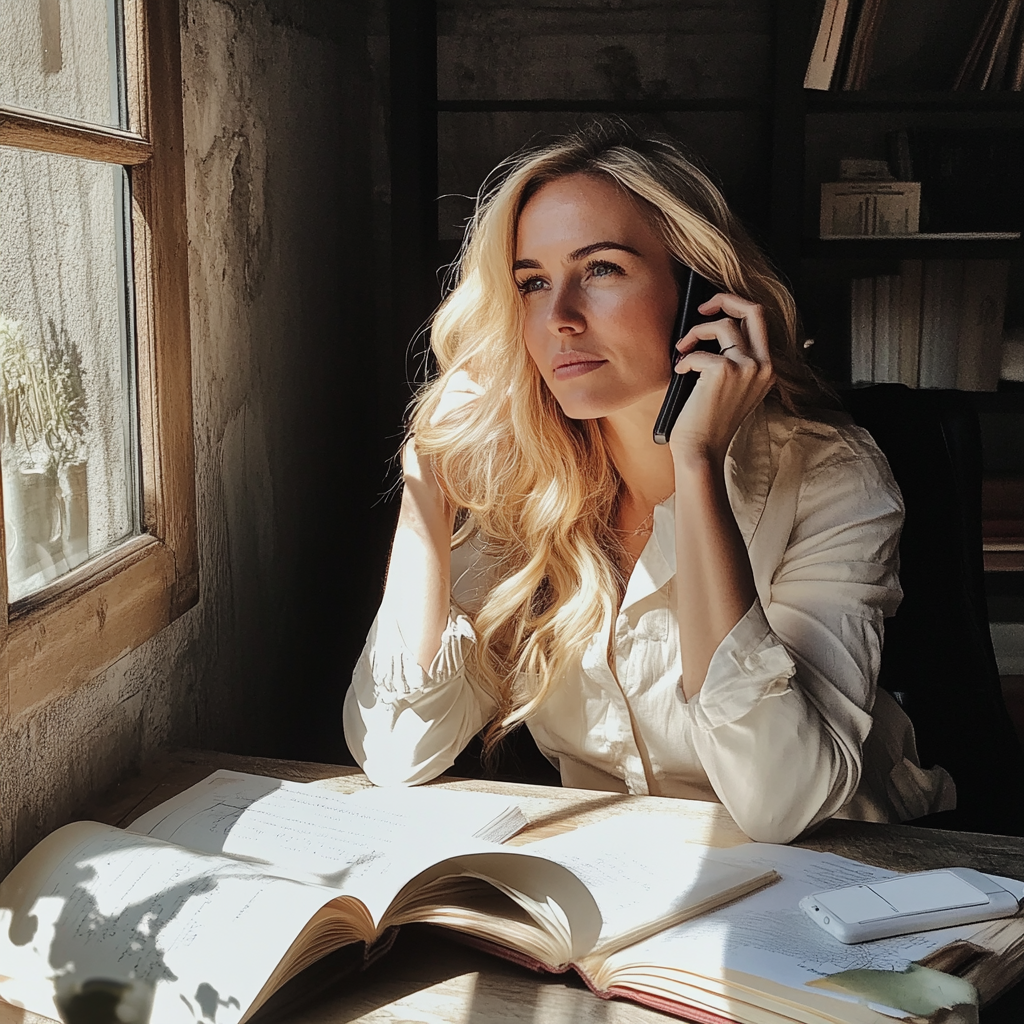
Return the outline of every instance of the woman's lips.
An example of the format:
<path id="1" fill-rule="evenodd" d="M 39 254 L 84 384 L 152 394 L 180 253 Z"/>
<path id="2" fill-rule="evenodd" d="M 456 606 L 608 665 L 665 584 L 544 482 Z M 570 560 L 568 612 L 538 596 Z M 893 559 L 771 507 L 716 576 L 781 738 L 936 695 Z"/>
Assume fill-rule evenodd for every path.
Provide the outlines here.
<path id="1" fill-rule="evenodd" d="M 593 358 L 569 362 L 553 368 L 553 377 L 558 381 L 566 380 L 581 376 L 591 372 L 605 364 L 607 360 Z"/>

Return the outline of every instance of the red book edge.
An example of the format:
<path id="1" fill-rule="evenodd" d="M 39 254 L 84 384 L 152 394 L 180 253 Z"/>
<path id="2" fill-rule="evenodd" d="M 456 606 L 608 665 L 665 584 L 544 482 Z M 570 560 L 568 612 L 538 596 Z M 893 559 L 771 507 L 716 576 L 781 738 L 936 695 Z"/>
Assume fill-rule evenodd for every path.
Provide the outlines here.
<path id="1" fill-rule="evenodd" d="M 445 935 L 460 943 L 494 955 L 538 973 L 559 974 L 573 970 L 596 996 L 604 1000 L 618 999 L 638 1003 L 696 1024 L 735 1024 L 734 1020 L 705 1009 L 696 1007 L 664 997 L 635 990 L 625 986 L 614 986 L 609 990 L 603 991 L 595 987 L 590 978 L 575 965 L 571 964 L 562 968 L 553 968 L 526 954 L 489 940 L 445 928 Z"/>

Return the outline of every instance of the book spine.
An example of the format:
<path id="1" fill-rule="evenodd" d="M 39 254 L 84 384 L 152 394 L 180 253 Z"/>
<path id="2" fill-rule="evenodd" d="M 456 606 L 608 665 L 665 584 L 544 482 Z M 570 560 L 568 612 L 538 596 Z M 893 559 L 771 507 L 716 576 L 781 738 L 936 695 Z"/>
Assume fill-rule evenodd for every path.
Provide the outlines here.
<path id="1" fill-rule="evenodd" d="M 957 345 L 959 326 L 959 306 L 962 293 L 963 261 L 949 260 L 925 260 L 923 276 L 921 330 L 921 341 L 919 363 L 920 386 L 924 388 L 952 388 L 956 386 L 957 370 Z"/>
<path id="2" fill-rule="evenodd" d="M 903 260 L 900 265 L 900 291 L 898 381 L 911 387 L 917 387 L 919 383 L 919 363 L 921 328 L 922 282 L 923 264 L 921 260 Z"/>
<path id="3" fill-rule="evenodd" d="M 851 47 L 849 64 L 844 75 L 843 90 L 859 90 L 864 88 L 867 80 L 870 64 L 878 33 L 885 0 L 864 0 L 857 23 Z"/>
<path id="4" fill-rule="evenodd" d="M 998 90 L 1002 88 L 1010 55 L 1011 47 L 1014 37 L 1014 33 L 1021 9 L 1021 0 L 1007 0 L 1006 8 L 993 49 L 989 65 L 989 77 L 982 88 Z"/>
<path id="5" fill-rule="evenodd" d="M 855 384 L 871 382 L 873 373 L 874 351 L 874 278 L 858 278 L 851 281 L 851 382 Z"/>
<path id="6" fill-rule="evenodd" d="M 996 30 L 1005 0 L 992 0 L 953 83 L 954 90 L 964 90 L 976 88 L 980 68 L 984 61 L 984 56 L 992 36 Z"/>
<path id="7" fill-rule="evenodd" d="M 861 10 L 865 0 L 849 0 L 841 34 L 834 72 L 832 78 L 831 90 L 840 90 L 851 58 L 852 43 Z"/>
<path id="8" fill-rule="evenodd" d="M 885 360 L 881 369 L 883 374 L 882 380 L 891 383 L 899 383 L 900 358 L 901 278 L 897 275 L 891 275 L 887 277 L 888 285 L 887 336 L 886 341 Z"/>
<path id="9" fill-rule="evenodd" d="M 1014 91 L 1024 91 L 1024 17 L 1019 22 L 1015 41 L 1011 49 L 1011 53 L 1014 63 L 1008 75 L 1007 87 Z"/>
<path id="10" fill-rule="evenodd" d="M 892 279 L 888 274 L 874 278 L 873 329 L 874 342 L 872 356 L 871 381 L 878 383 L 889 382 L 888 367 L 892 346 L 891 341 L 890 304 Z"/>
<path id="11" fill-rule="evenodd" d="M 825 0 L 817 33 L 804 80 L 804 89 L 829 90 L 836 65 L 845 24 L 849 0 Z"/>
<path id="12" fill-rule="evenodd" d="M 914 175 L 909 136 L 907 129 L 898 129 L 888 133 L 886 138 L 890 171 L 898 181 L 913 181 Z"/>
<path id="13" fill-rule="evenodd" d="M 1004 317 L 1009 273 L 1009 260 L 970 260 L 965 263 L 963 282 L 963 297 L 961 307 L 961 328 L 958 352 L 956 387 L 961 390 L 982 391 L 995 391 L 999 380 Z"/>

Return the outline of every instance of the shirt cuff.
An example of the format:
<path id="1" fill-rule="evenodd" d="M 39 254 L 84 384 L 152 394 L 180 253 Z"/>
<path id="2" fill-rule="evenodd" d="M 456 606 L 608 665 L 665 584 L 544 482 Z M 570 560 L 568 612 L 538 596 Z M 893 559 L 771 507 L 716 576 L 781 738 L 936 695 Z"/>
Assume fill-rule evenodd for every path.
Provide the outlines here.
<path id="1" fill-rule="evenodd" d="M 796 670 L 792 657 L 777 636 L 772 632 L 759 599 L 755 599 L 750 609 L 722 641 L 713 655 L 701 690 L 689 703 L 697 725 L 706 730 L 729 724 L 743 717 L 764 699 L 788 692 L 789 682 Z"/>
<path id="2" fill-rule="evenodd" d="M 442 634 L 440 647 L 427 672 L 422 669 L 412 651 L 393 632 L 389 641 L 378 635 L 378 628 L 376 622 L 367 641 L 371 674 L 377 700 L 384 705 L 412 704 L 440 689 L 461 672 L 465 663 L 464 643 L 475 643 L 475 632 L 468 618 L 453 609 L 446 627 Z"/>

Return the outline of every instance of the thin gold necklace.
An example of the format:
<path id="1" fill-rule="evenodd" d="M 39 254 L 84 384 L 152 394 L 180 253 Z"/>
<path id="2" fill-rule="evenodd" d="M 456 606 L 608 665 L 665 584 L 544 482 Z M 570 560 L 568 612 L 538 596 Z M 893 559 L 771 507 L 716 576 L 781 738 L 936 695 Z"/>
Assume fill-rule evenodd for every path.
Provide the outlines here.
<path id="1" fill-rule="evenodd" d="M 657 502 L 648 514 L 634 530 L 625 530 L 614 528 L 616 532 L 626 537 L 638 536 L 644 534 L 648 534 L 653 532 L 653 518 L 655 513 L 655 509 L 666 500 L 668 496 L 661 501 Z"/>
<path id="2" fill-rule="evenodd" d="M 638 526 L 632 530 L 625 530 L 614 528 L 616 532 L 625 537 L 630 537 L 653 532 L 653 523 L 654 509 L 653 509 Z M 648 524 L 651 524 L 648 530 Z"/>

